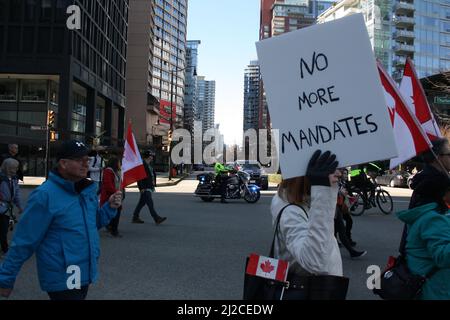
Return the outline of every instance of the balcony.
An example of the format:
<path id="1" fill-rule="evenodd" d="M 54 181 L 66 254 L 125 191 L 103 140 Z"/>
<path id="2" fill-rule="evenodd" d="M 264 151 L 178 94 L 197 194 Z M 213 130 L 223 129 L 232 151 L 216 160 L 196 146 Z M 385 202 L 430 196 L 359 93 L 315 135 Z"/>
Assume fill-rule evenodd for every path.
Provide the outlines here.
<path id="1" fill-rule="evenodd" d="M 398 31 L 394 32 L 394 39 L 398 40 L 403 41 L 413 40 L 415 37 L 415 35 L 413 31 L 400 30 L 396 30 Z"/>
<path id="2" fill-rule="evenodd" d="M 411 13 L 415 11 L 415 7 L 413 3 L 410 3 L 402 1 L 398 1 L 394 6 L 394 12 L 398 14 L 407 14 Z"/>
<path id="3" fill-rule="evenodd" d="M 398 54 L 403 54 L 413 53 L 415 50 L 413 45 L 400 44 L 396 44 L 394 47 L 394 51 Z"/>
<path id="4" fill-rule="evenodd" d="M 399 67 L 401 67 L 405 65 L 406 61 L 406 57 L 396 56 L 393 61 L 394 65 L 394 66 Z"/>
<path id="5" fill-rule="evenodd" d="M 415 23 L 415 21 L 413 17 L 401 16 L 394 16 L 393 20 L 396 26 L 399 27 L 406 27 L 413 26 Z"/>

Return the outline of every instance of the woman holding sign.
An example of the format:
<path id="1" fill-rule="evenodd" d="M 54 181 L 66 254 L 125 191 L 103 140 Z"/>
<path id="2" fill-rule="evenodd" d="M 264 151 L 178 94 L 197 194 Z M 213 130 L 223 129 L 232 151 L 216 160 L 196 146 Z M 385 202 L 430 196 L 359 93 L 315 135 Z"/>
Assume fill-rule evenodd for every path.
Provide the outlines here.
<path id="1" fill-rule="evenodd" d="M 342 261 L 339 248 L 334 233 L 334 220 L 338 189 L 337 184 L 341 172 L 336 171 L 338 164 L 335 156 L 328 151 L 322 154 L 318 149 L 313 155 L 308 166 L 306 177 L 300 177 L 284 180 L 279 187 L 278 194 L 274 196 L 271 207 L 273 222 L 276 222 L 279 213 L 284 209 L 280 219 L 275 246 L 275 257 L 289 262 L 288 280 L 290 285 L 284 292 L 283 299 L 307 300 L 312 299 L 345 299 L 348 286 L 348 279 L 343 277 Z"/>

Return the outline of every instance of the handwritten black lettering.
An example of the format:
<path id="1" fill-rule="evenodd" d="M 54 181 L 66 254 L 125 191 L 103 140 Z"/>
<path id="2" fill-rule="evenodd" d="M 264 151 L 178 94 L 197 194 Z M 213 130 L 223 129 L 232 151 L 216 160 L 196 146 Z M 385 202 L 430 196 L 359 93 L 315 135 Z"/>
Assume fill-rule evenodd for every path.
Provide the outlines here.
<path id="1" fill-rule="evenodd" d="M 290 143 L 291 143 L 291 139 L 295 145 L 296 149 L 299 150 L 299 147 L 296 141 L 291 132 L 289 132 L 289 136 L 285 136 L 287 135 L 283 133 L 282 136 L 282 153 L 285 153 L 285 140 L 286 140 Z"/>
<path id="2" fill-rule="evenodd" d="M 340 119 L 334 121 L 328 125 L 318 125 L 308 128 L 304 128 L 295 133 L 289 132 L 282 134 L 282 153 L 286 153 L 286 144 L 294 145 L 297 151 L 317 145 L 325 144 L 331 141 L 343 140 L 350 137 L 370 134 L 378 131 L 378 125 L 372 120 L 373 114 L 369 114 L 364 116 L 353 116 Z M 299 140 L 295 140 L 294 136 L 297 136 Z M 348 131 L 348 135 L 345 131 L 345 126 Z"/>
<path id="3" fill-rule="evenodd" d="M 334 122 L 334 134 L 333 138 L 335 141 L 336 137 L 336 134 L 339 132 L 342 136 L 343 138 L 347 138 L 346 137 L 344 133 L 340 127 L 338 123 Z"/>
<path id="4" fill-rule="evenodd" d="M 348 130 L 349 135 L 352 136 L 352 132 L 348 122 L 349 121 L 353 119 L 353 117 L 349 117 L 347 118 L 346 118 L 338 120 L 338 122 L 345 122 Z"/>
<path id="5" fill-rule="evenodd" d="M 302 150 L 303 148 L 303 141 L 306 140 L 306 143 L 311 147 L 312 145 L 310 139 L 309 141 L 306 135 L 303 130 L 300 130 L 300 143 Z"/>
<path id="6" fill-rule="evenodd" d="M 360 128 L 361 124 L 359 121 L 363 118 L 361 117 L 358 117 L 354 118 L 354 121 L 355 125 L 358 135 L 360 135 L 364 134 L 368 132 L 367 130 L 362 130 L 361 132 Z"/>
<path id="7" fill-rule="evenodd" d="M 323 71 L 328 68 L 328 60 L 326 56 L 322 53 L 319 53 L 316 57 L 316 52 L 314 52 L 312 58 L 311 65 L 307 65 L 309 64 L 302 58 L 300 60 L 300 71 L 301 79 L 303 79 L 305 75 L 304 72 L 303 68 L 305 68 L 307 72 L 311 75 L 313 75 L 315 70 L 316 69 L 320 71 Z"/>
<path id="8" fill-rule="evenodd" d="M 373 114 L 370 114 L 366 116 L 365 120 L 367 124 L 374 127 L 371 131 L 370 129 L 370 133 L 376 132 L 378 129 L 378 127 L 376 123 L 369 121 L 369 118 L 373 116 Z"/>
<path id="9" fill-rule="evenodd" d="M 317 104 L 319 101 L 321 106 L 334 102 L 338 101 L 341 99 L 337 97 L 333 97 L 334 92 L 332 90 L 335 86 L 331 86 L 327 88 L 326 89 L 322 88 L 317 89 L 317 92 L 312 92 L 308 94 L 306 93 L 308 92 L 303 92 L 302 96 L 299 96 L 299 108 L 301 111 L 303 107 L 306 103 L 311 109 L 315 104 Z"/>

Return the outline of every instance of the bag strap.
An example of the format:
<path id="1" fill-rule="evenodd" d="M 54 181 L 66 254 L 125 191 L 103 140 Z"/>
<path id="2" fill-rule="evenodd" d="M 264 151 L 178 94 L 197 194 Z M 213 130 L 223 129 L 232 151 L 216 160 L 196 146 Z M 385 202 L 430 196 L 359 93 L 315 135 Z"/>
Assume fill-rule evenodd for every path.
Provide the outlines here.
<path id="1" fill-rule="evenodd" d="M 278 233 L 279 225 L 281 218 L 282 213 L 283 213 L 286 208 L 292 205 L 299 207 L 306 215 L 309 219 L 307 212 L 299 205 L 290 203 L 282 208 L 279 213 L 276 220 L 276 223 L 274 231 L 273 239 L 269 255 L 270 258 L 274 258 L 274 252 L 275 238 L 279 239 Z"/>

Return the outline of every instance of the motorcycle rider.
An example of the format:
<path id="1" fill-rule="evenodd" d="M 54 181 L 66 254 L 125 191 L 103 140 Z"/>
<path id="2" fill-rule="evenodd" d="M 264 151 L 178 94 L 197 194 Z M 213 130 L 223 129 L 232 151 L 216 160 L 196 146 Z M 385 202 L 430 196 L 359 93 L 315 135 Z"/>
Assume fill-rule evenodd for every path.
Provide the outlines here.
<path id="1" fill-rule="evenodd" d="M 225 201 L 226 196 L 226 192 L 228 177 L 228 173 L 233 171 L 234 169 L 230 167 L 225 165 L 218 161 L 219 162 L 216 162 L 214 167 L 216 175 L 215 179 L 218 184 L 220 184 L 221 202 L 222 203 L 227 203 L 226 199 Z"/>

